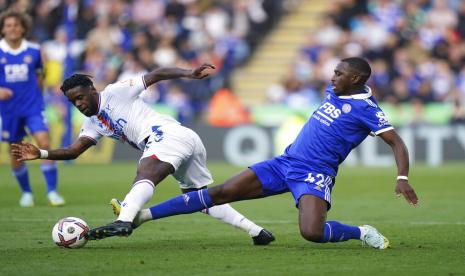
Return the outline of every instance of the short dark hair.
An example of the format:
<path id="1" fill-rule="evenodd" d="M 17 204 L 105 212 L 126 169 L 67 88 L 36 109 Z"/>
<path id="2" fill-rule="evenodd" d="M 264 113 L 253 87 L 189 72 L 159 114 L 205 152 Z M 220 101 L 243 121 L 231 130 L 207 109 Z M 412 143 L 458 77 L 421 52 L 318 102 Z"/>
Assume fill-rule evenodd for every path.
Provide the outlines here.
<path id="1" fill-rule="evenodd" d="M 0 14 L 0 33 L 0 37 L 3 37 L 3 33 L 1 33 L 3 29 L 6 19 L 12 17 L 16 18 L 20 23 L 24 29 L 25 31 L 22 37 L 26 37 L 30 29 L 31 24 L 31 20 L 29 16 L 27 14 L 23 13 L 13 10 L 6 10 Z"/>
<path id="2" fill-rule="evenodd" d="M 348 66 L 351 68 L 356 71 L 356 73 L 360 74 L 362 77 L 362 82 L 366 82 L 371 75 L 371 68 L 369 64 L 364 58 L 356 57 L 351 57 L 340 60 L 343 62 L 345 62 L 350 65 Z"/>
<path id="3" fill-rule="evenodd" d="M 81 86 L 86 87 L 93 87 L 93 83 L 91 79 L 91 76 L 86 74 L 82 74 L 76 73 L 64 80 L 62 85 L 60 89 L 66 96 L 66 92 L 71 89 L 75 87 Z"/>

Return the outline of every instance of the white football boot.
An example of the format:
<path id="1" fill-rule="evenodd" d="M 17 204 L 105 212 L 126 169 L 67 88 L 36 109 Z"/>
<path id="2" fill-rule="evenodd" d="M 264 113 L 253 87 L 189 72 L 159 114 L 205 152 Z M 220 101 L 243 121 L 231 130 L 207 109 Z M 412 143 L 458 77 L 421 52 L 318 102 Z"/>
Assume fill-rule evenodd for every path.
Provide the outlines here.
<path id="1" fill-rule="evenodd" d="M 48 199 L 51 206 L 57 207 L 65 205 L 65 201 L 64 198 L 55 191 L 52 191 L 48 193 Z"/>
<path id="2" fill-rule="evenodd" d="M 24 192 L 26 193 L 22 193 L 22 195 L 19 201 L 19 205 L 22 207 L 33 207 L 34 205 L 33 194 L 29 192 Z"/>
<path id="3" fill-rule="evenodd" d="M 370 246 L 377 249 L 381 249 L 381 250 L 389 248 L 389 240 L 381 234 L 378 230 L 373 227 L 369 225 L 362 225 L 364 226 L 360 226 L 361 230 L 361 239 L 363 243 L 364 244 Z"/>

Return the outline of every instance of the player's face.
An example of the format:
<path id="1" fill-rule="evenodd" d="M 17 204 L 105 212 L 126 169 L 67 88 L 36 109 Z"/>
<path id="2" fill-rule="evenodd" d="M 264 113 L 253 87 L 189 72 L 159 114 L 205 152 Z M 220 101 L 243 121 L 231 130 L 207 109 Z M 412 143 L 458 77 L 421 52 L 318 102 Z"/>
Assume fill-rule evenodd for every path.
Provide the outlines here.
<path id="1" fill-rule="evenodd" d="M 348 64 L 345 62 L 341 62 L 335 68 L 333 77 L 331 78 L 332 88 L 336 95 L 342 95 L 350 91 L 352 87 L 354 79 L 354 75 Z"/>
<path id="2" fill-rule="evenodd" d="M 69 101 L 77 108 L 78 108 L 81 113 L 88 117 L 98 114 L 98 104 L 99 98 L 97 93 L 94 87 L 86 87 L 78 86 L 66 91 L 66 95 Z"/>
<path id="3" fill-rule="evenodd" d="M 8 41 L 14 42 L 18 41 L 22 39 L 25 32 L 25 30 L 21 24 L 19 19 L 15 17 L 7 17 L 4 22 L 4 23 L 3 27 L 1 31 L 5 39 Z"/>

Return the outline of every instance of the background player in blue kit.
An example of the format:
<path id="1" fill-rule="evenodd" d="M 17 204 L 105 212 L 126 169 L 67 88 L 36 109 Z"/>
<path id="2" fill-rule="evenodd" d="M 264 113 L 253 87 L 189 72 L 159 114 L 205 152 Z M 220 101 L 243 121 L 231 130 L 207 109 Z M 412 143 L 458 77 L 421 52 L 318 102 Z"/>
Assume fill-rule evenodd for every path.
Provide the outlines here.
<path id="1" fill-rule="evenodd" d="M 39 45 L 29 42 L 25 38 L 29 28 L 29 18 L 24 14 L 12 11 L 6 11 L 0 15 L 0 28 L 2 38 L 0 42 L 0 114 L 2 122 L 1 140 L 11 143 L 21 142 L 26 135 L 26 128 L 41 148 L 49 149 L 49 136 L 44 111 L 44 103 L 41 91 L 42 73 L 42 65 L 41 54 Z M 22 162 L 18 162 L 15 158 L 11 158 L 12 170 L 22 190 L 22 194 L 19 204 L 23 207 L 30 207 L 34 205 L 32 192 L 29 181 L 27 166 Z M 65 203 L 64 199 L 57 193 L 57 170 L 55 162 L 47 160 L 40 165 L 47 183 L 48 199 L 52 206 L 59 206 Z"/>
<path id="2" fill-rule="evenodd" d="M 339 164 L 343 162 L 353 148 L 357 146 L 370 134 L 379 136 L 392 148 L 398 168 L 395 192 L 398 196 L 403 195 L 409 204 L 416 205 L 418 201 L 417 196 L 408 182 L 409 161 L 407 147 L 387 120 L 384 114 L 377 104 L 366 82 L 371 74 L 371 68 L 363 58 L 354 57 L 344 59 L 337 65 L 329 86 L 326 91 L 324 100 L 306 123 L 293 143 L 287 147 L 284 154 L 273 159 L 258 163 L 252 166 L 218 186 L 185 194 L 149 208 L 149 217 L 145 209 L 131 222 L 124 224 L 129 228 L 138 226 L 146 221 L 184 213 L 192 213 L 214 205 L 249 199 L 260 198 L 287 192 L 291 192 L 299 212 L 299 223 L 301 235 L 307 240 L 320 243 L 345 241 L 351 239 L 359 239 L 369 246 L 383 250 L 389 246 L 389 241 L 372 226 L 349 226 L 336 221 L 326 221 L 327 212 L 331 206 L 331 194 Z M 129 232 L 126 230 L 116 229 L 113 223 L 90 230 L 89 239 L 98 239 Z"/>

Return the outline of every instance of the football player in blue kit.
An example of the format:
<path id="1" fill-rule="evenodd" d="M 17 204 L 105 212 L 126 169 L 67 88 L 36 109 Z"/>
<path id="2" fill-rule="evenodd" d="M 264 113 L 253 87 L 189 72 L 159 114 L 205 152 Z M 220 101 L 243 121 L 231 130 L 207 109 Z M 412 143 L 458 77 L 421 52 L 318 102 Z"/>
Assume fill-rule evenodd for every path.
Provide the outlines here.
<path id="1" fill-rule="evenodd" d="M 42 59 L 39 45 L 30 42 L 25 39 L 29 26 L 29 18 L 24 14 L 13 11 L 5 11 L 0 16 L 0 29 L 1 33 L 0 48 L 0 114 L 2 123 L 1 140 L 10 143 L 20 142 L 27 135 L 26 128 L 41 148 L 49 149 L 49 136 L 44 111 L 44 103 L 41 91 L 42 71 Z M 21 207 L 32 207 L 34 203 L 32 191 L 30 186 L 27 166 L 12 157 L 11 164 L 13 172 L 20 186 L 22 193 L 19 203 Z M 54 161 L 45 160 L 41 165 L 41 170 L 44 175 L 47 184 L 48 200 L 52 206 L 60 206 L 64 204 L 64 200 L 57 192 L 57 167 Z"/>
<path id="2" fill-rule="evenodd" d="M 407 147 L 388 121 L 372 95 L 371 90 L 366 83 L 371 74 L 371 68 L 363 58 L 351 57 L 342 60 L 335 69 L 323 101 L 310 117 L 293 143 L 288 146 L 283 155 L 255 164 L 218 186 L 188 193 L 141 211 L 132 223 L 126 223 L 126 227 L 134 228 L 147 221 L 180 214 L 192 213 L 216 205 L 242 200 L 261 198 L 291 191 L 299 212 L 300 234 L 307 240 L 319 243 L 346 241 L 352 239 L 357 239 L 374 248 L 385 249 L 389 247 L 389 240 L 370 225 L 356 226 L 346 225 L 336 221 L 326 221 L 327 212 L 331 206 L 331 194 L 339 166 L 353 149 L 359 145 L 369 134 L 379 136 L 392 148 L 397 166 L 397 181 L 394 192 L 399 196 L 403 195 L 410 205 L 417 205 L 418 197 L 408 182 L 409 162 Z M 122 230 L 121 223 L 116 229 L 113 223 L 93 229 L 89 233 L 89 239 L 99 239 L 128 232 Z"/>

